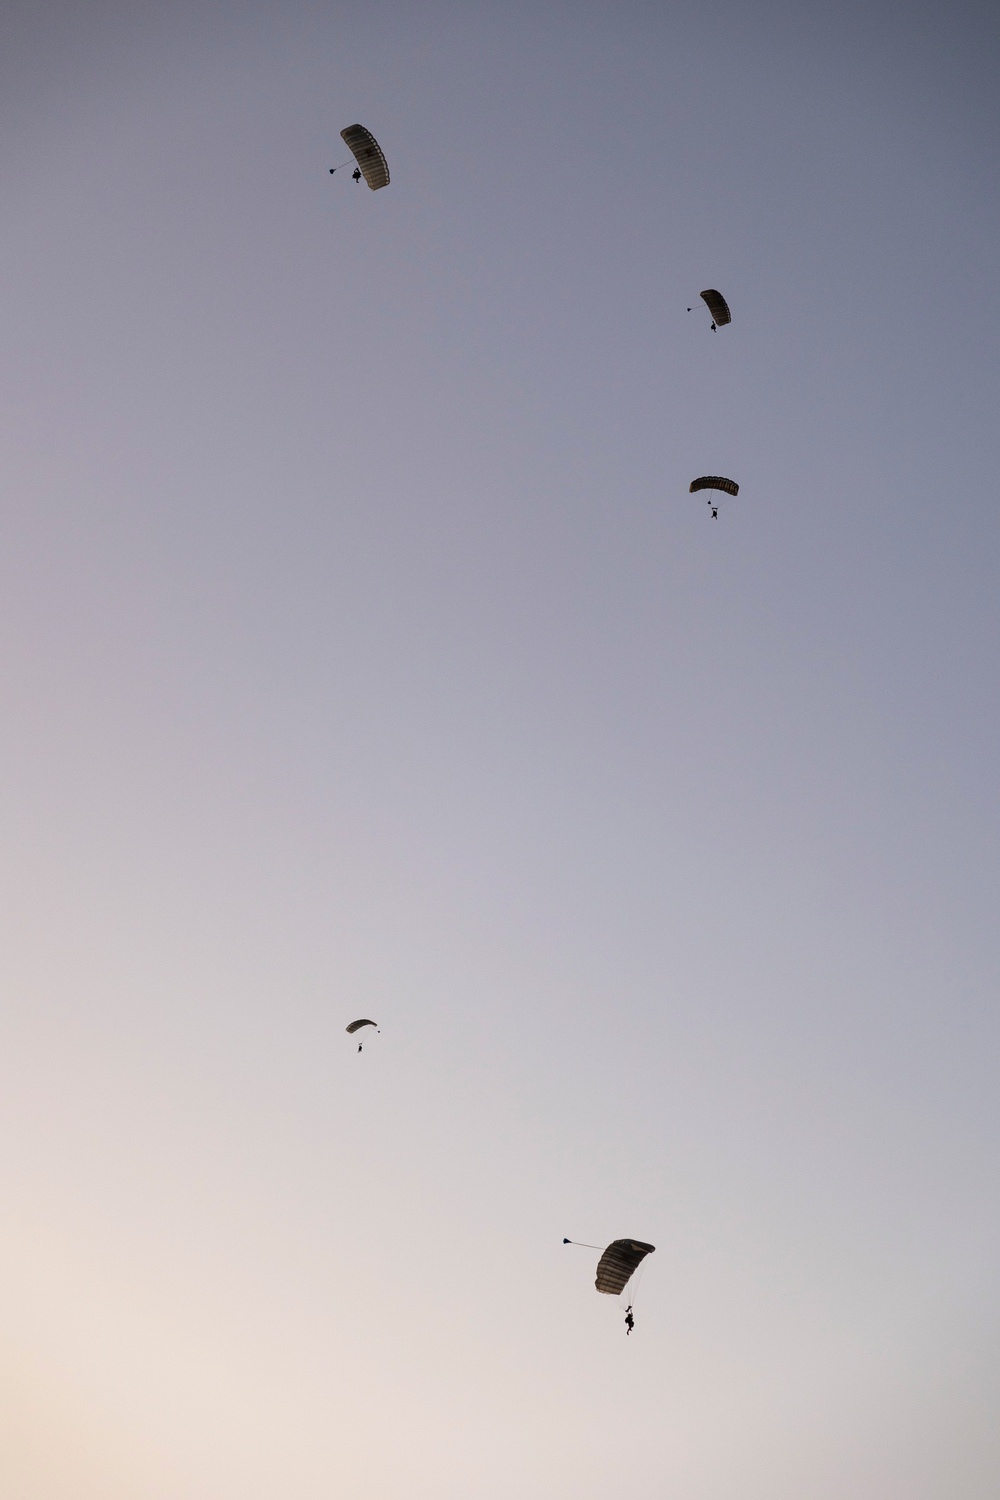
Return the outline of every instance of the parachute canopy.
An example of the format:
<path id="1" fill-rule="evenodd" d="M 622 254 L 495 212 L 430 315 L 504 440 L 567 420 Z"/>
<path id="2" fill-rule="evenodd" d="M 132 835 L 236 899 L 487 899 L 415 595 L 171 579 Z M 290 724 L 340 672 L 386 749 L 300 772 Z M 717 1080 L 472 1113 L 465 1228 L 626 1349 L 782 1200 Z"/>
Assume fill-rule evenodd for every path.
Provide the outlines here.
<path id="1" fill-rule="evenodd" d="M 362 1018 L 356 1020 L 349 1024 L 346 1028 L 347 1033 L 352 1034 L 361 1028 L 367 1026 L 375 1026 L 377 1030 L 377 1023 L 369 1019 Z"/>
<path id="2" fill-rule="evenodd" d="M 739 485 L 730 479 L 719 476 L 703 476 L 692 481 L 689 487 L 689 493 L 694 493 L 706 489 L 714 489 L 722 491 L 734 497 L 739 494 Z"/>
<path id="3" fill-rule="evenodd" d="M 645 1256 L 654 1251 L 656 1246 L 630 1239 L 620 1239 L 611 1243 L 604 1251 L 598 1264 L 595 1285 L 598 1292 L 613 1295 L 619 1295 Z"/>
<path id="4" fill-rule="evenodd" d="M 389 184 L 390 178 L 386 159 L 374 136 L 361 124 L 355 124 L 342 129 L 341 136 L 356 159 L 362 174 L 370 189 L 377 190 Z"/>
<path id="5" fill-rule="evenodd" d="M 731 323 L 731 314 L 726 300 L 718 290 L 712 289 L 706 289 L 699 294 L 705 302 L 717 327 Z"/>

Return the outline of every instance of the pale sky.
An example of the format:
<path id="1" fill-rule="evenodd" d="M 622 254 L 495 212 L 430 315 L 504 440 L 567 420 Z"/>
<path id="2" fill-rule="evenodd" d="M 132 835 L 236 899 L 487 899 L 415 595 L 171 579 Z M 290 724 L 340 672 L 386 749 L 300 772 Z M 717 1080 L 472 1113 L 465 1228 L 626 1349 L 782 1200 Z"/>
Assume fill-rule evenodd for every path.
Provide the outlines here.
<path id="1" fill-rule="evenodd" d="M 430 4 L 36 3 L 7 4 L 0 28 L 2 943 L 0 947 L 0 1496 L 27 1500 L 994 1500 L 1000 1488 L 998 869 L 998 63 L 1000 20 L 990 4 Z M 562 1246 L 563 1235 L 600 1245 L 625 1235 L 653 1242 L 627 1338 L 620 1304 L 593 1291 L 596 1253 Z M 350 183 L 339 129 L 358 120 L 381 141 L 393 181 L 378 194 Z M 688 482 L 706 472 L 740 482 L 716 523 Z M 713 336 L 698 291 L 714 285 L 730 299 L 734 324 Z M 343 1027 L 362 1014 L 381 1023 L 360 1057 Z"/>

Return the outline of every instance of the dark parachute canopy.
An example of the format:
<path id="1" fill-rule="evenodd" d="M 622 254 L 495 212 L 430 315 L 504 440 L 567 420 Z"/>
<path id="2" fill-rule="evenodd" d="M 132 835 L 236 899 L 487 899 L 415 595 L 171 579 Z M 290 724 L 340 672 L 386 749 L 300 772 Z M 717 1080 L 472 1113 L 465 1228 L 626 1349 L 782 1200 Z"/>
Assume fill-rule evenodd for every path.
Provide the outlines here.
<path id="1" fill-rule="evenodd" d="M 362 1018 L 356 1020 L 349 1024 L 346 1028 L 347 1033 L 352 1034 L 366 1026 L 374 1026 L 378 1030 L 377 1023 L 369 1019 Z"/>
<path id="2" fill-rule="evenodd" d="M 611 1243 L 604 1251 L 598 1264 L 595 1285 L 598 1292 L 613 1295 L 620 1294 L 643 1259 L 655 1250 L 654 1245 L 629 1239 L 619 1239 Z"/>
<path id="3" fill-rule="evenodd" d="M 341 131 L 341 136 L 356 159 L 361 172 L 370 189 L 377 190 L 389 184 L 390 178 L 385 156 L 371 132 L 358 123 L 347 127 Z"/>
<path id="4" fill-rule="evenodd" d="M 706 489 L 713 489 L 722 491 L 734 497 L 739 494 L 739 485 L 733 480 L 719 476 L 703 476 L 692 481 L 689 487 L 689 493 L 694 493 Z"/>
<path id="5" fill-rule="evenodd" d="M 701 292 L 700 296 L 705 302 L 716 326 L 721 326 L 732 323 L 731 314 L 726 300 L 718 290 L 708 289 Z"/>

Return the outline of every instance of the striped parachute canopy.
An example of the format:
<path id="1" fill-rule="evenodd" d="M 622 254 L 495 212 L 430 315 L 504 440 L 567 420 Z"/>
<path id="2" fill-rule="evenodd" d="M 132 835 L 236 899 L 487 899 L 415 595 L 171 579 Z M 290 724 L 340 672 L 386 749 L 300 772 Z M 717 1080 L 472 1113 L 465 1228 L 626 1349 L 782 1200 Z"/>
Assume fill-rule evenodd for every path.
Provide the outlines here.
<path id="1" fill-rule="evenodd" d="M 620 1294 L 643 1259 L 655 1250 L 655 1246 L 630 1239 L 621 1239 L 613 1242 L 605 1249 L 598 1264 L 595 1285 L 598 1292 L 613 1295 Z"/>
<path id="2" fill-rule="evenodd" d="M 708 289 L 701 292 L 700 296 L 705 302 L 716 326 L 721 326 L 731 323 L 731 314 L 726 300 L 718 290 Z"/>
<path id="3" fill-rule="evenodd" d="M 689 493 L 694 493 L 706 489 L 713 489 L 722 491 L 734 497 L 739 494 L 739 486 L 735 481 L 719 476 L 703 476 L 692 481 L 689 487 Z"/>
<path id="4" fill-rule="evenodd" d="M 367 1026 L 375 1026 L 377 1029 L 377 1023 L 369 1019 L 362 1018 L 356 1020 L 349 1024 L 346 1028 L 347 1033 L 352 1034 L 361 1028 Z"/>
<path id="5" fill-rule="evenodd" d="M 356 159 L 362 174 L 370 189 L 377 190 L 389 184 L 390 178 L 385 156 L 371 132 L 358 123 L 347 127 L 341 131 L 341 136 Z"/>

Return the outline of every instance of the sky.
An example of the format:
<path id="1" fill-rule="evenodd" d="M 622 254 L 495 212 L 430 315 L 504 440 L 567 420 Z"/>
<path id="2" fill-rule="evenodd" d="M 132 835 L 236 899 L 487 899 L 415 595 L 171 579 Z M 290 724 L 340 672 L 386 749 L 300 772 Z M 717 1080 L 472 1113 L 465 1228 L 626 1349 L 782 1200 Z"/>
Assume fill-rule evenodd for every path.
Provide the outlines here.
<path id="1" fill-rule="evenodd" d="M 9 2 L 0 21 L 0 882 L 0 1491 L 14 1500 L 550 1500 L 995 1500 L 1000 1480 L 998 777 L 997 73 L 1000 21 L 987 3 L 454 4 Z M 622 1304 L 593 1290 L 596 1254 L 562 1238 L 651 1241 L 627 1337 Z M 349 181 L 339 129 L 358 120 L 378 136 L 393 178 L 378 194 Z M 739 482 L 716 522 L 689 480 L 707 472 Z M 714 335 L 698 292 L 720 287 L 734 322 Z M 379 1020 L 361 1055 L 343 1028 L 358 1015 Z"/>

